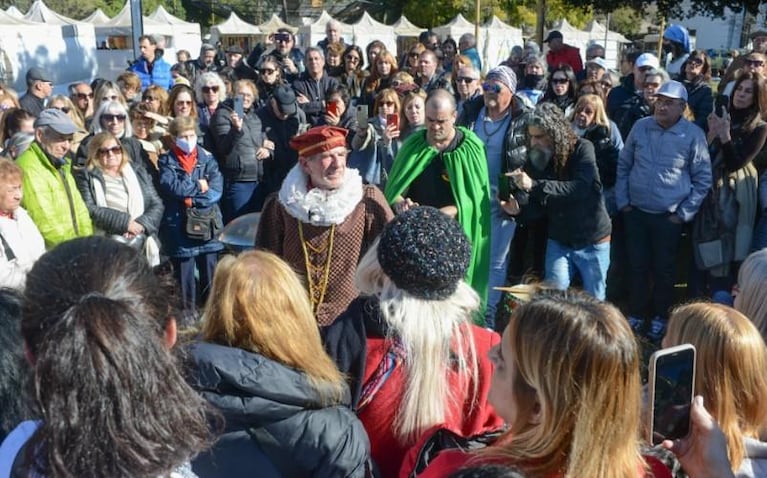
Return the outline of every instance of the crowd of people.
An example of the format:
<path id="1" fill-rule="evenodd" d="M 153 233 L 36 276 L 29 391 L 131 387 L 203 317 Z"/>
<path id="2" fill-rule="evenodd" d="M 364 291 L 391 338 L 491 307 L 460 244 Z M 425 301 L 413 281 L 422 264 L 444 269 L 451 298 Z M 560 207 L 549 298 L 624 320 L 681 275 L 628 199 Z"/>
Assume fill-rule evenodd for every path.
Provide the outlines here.
<path id="1" fill-rule="evenodd" d="M 248 52 L 233 44 L 224 53 L 204 43 L 197 59 L 181 50 L 173 64 L 153 36 L 140 37 L 141 55 L 119 78 L 71 84 L 68 95 L 52 96 L 50 76 L 42 68 L 29 68 L 24 96 L 0 85 L 0 322 L 0 405 L 0 476 L 282 477 L 671 477 L 683 472 L 693 478 L 767 476 L 767 267 L 767 120 L 767 31 L 752 32 L 754 51 L 732 63 L 715 93 L 710 84 L 712 65 L 704 51 L 692 50 L 685 28 L 671 24 L 664 33 L 665 69 L 653 53 L 623 51 L 619 72 L 611 71 L 602 45 L 590 44 L 583 59 L 558 30 L 548 33 L 546 55 L 533 40 L 519 46 L 500 65 L 483 65 L 473 35 L 441 39 L 429 30 L 399 57 L 378 40 L 366 45 L 346 44 L 333 20 L 323 41 L 302 51 L 290 29 L 280 29 Z M 641 346 L 646 341 L 662 347 L 692 343 L 699 354 L 689 436 L 651 448 L 644 440 Z M 218 238 L 223 226 L 249 213 L 260 213 L 252 250 L 233 256 Z M 510 303 L 498 287 L 533 279 L 530 297 Z"/>

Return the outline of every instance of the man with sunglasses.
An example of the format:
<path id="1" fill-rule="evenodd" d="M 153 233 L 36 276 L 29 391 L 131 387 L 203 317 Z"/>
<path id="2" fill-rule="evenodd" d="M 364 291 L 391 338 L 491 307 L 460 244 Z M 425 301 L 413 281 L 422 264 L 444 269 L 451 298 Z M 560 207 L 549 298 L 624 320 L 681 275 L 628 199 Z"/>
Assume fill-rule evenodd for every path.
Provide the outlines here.
<path id="1" fill-rule="evenodd" d="M 651 53 L 643 53 L 635 57 L 632 73 L 622 79 L 621 84 L 611 89 L 606 101 L 606 110 L 609 118 L 618 126 L 624 141 L 628 136 L 629 132 L 635 121 L 628 121 L 626 117 L 630 111 L 634 110 L 644 104 L 643 92 L 645 75 L 649 70 L 660 70 L 660 63 L 657 57 Z"/>
<path id="2" fill-rule="evenodd" d="M 499 182 L 508 180 L 503 174 L 523 167 L 526 159 L 526 138 L 527 124 L 531 110 L 524 102 L 515 97 L 517 77 L 509 66 L 499 66 L 490 70 L 482 87 L 483 94 L 465 104 L 463 112 L 458 120 L 458 124 L 472 130 L 486 146 L 488 177 L 491 191 L 490 204 L 491 230 L 490 237 L 490 274 L 487 307 L 485 317 L 485 325 L 492 328 L 495 323 L 496 306 L 502 294 L 492 288 L 505 285 L 509 260 L 510 244 L 515 235 L 516 223 L 501 207 L 504 198 L 499 197 Z"/>
<path id="3" fill-rule="evenodd" d="M 479 295 L 484 305 L 487 298 L 490 251 L 490 186 L 485 146 L 475 133 L 465 127 L 457 127 L 456 103 L 453 94 L 443 89 L 437 89 L 430 94 L 425 105 L 425 129 L 412 133 L 401 147 L 394 161 L 385 190 L 386 199 L 398 214 L 418 205 L 426 205 L 438 208 L 461 223 L 473 246 L 472 257 L 466 279 Z"/>
<path id="4" fill-rule="evenodd" d="M 746 62 L 750 55 L 740 55 L 732 59 L 732 60 L 721 80 L 719 84 L 719 93 L 723 93 L 724 89 L 729 83 L 735 79 L 737 71 L 747 65 Z M 763 28 L 759 28 L 749 34 L 749 38 L 752 42 L 752 49 L 749 53 L 758 53 L 763 55 L 767 54 L 767 29 Z"/>
<path id="5" fill-rule="evenodd" d="M 455 78 L 456 91 L 458 94 L 458 104 L 457 108 L 458 116 L 461 117 L 463 110 L 465 104 L 470 101 L 482 95 L 482 86 L 480 82 L 480 73 L 472 66 L 463 66 L 458 71 Z"/>
<path id="6" fill-rule="evenodd" d="M 751 52 L 745 56 L 739 71 L 747 71 L 756 74 L 764 75 L 765 71 L 765 67 L 767 64 L 767 54 L 755 52 Z M 722 82 L 720 85 L 721 95 L 729 98 L 734 90 L 736 75 L 721 89 Z"/>
<path id="7" fill-rule="evenodd" d="M 37 117 L 45 107 L 46 99 L 52 95 L 53 81 L 49 74 L 40 68 L 36 67 L 32 67 L 27 71 L 26 75 L 27 93 L 19 99 L 20 107 L 33 115 Z"/>
<path id="8" fill-rule="evenodd" d="M 229 79 L 232 83 L 242 79 L 246 79 L 256 81 L 258 77 L 257 73 L 246 65 L 243 60 L 243 50 L 240 46 L 235 44 L 227 47 L 225 52 L 226 60 L 226 65 L 219 71 L 220 75 Z"/>
<path id="9" fill-rule="evenodd" d="M 93 228 L 87 208 L 81 197 L 72 173 L 72 164 L 68 156 L 73 136 L 79 130 L 72 120 L 62 111 L 54 109 L 46 109 L 41 112 L 35 123 L 35 140 L 25 152 L 17 158 L 17 164 L 24 170 L 22 204 L 40 231 L 48 249 L 64 241 L 93 234 Z"/>
<path id="10" fill-rule="evenodd" d="M 83 120 L 83 124 L 88 124 L 93 114 L 93 91 L 89 84 L 85 82 L 79 82 L 69 85 L 69 95 L 72 102 L 75 106 L 79 115 Z"/>
<path id="11" fill-rule="evenodd" d="M 265 45 L 260 43 L 252 50 L 245 63 L 250 67 L 256 71 L 264 57 L 270 56 L 275 58 L 282 66 L 282 76 L 289 84 L 297 79 L 299 75 L 305 71 L 304 58 L 304 54 L 300 48 L 295 47 L 295 38 L 290 29 L 283 27 L 267 37 L 268 44 L 274 43 L 274 49 L 267 51 Z"/>

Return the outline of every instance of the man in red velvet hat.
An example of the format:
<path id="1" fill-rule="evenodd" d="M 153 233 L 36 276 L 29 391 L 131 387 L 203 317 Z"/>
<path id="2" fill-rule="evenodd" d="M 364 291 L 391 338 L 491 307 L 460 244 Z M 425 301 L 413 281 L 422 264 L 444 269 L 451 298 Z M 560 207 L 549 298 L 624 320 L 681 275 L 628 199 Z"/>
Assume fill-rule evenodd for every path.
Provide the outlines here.
<path id="1" fill-rule="evenodd" d="M 329 126 L 319 126 L 291 139 L 290 146 L 298 152 L 299 162 L 288 174 L 278 192 L 267 199 L 263 209 L 256 238 L 256 247 L 268 250 L 280 256 L 296 270 L 304 273 L 313 310 L 320 326 L 330 325 L 358 294 L 354 281 L 354 274 L 359 261 L 393 214 L 380 190 L 373 185 L 364 185 L 358 171 L 347 167 L 346 129 Z"/>

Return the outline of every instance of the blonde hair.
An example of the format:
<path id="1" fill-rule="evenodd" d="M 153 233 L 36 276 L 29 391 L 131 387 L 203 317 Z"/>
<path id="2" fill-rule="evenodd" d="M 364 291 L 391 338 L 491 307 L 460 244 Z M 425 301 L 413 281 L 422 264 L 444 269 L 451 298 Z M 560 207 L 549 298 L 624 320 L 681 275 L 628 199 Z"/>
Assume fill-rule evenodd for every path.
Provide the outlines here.
<path id="1" fill-rule="evenodd" d="M 694 303 L 676 308 L 671 314 L 665 341 L 668 346 L 689 343 L 696 347 L 697 359 L 695 386 L 696 393 L 703 396 L 708 410 L 718 422 L 728 440 L 728 454 L 733 470 L 738 470 L 746 455 L 744 437 L 758 438 L 760 429 L 767 417 L 767 347 L 760 333 L 747 317 L 734 309 L 720 304 Z"/>
<path id="2" fill-rule="evenodd" d="M 99 150 L 108 140 L 114 140 L 121 151 L 121 155 L 122 157 L 119 170 L 122 171 L 122 170 L 128 162 L 129 156 L 125 148 L 121 143 L 119 139 L 109 132 L 101 132 L 95 134 L 88 144 L 88 153 L 86 167 L 89 171 L 95 168 L 102 169 Z"/>
<path id="3" fill-rule="evenodd" d="M 305 373 L 320 396 L 324 405 L 340 404 L 346 393 L 345 379 L 323 348 L 316 320 L 313 315 L 305 287 L 291 267 L 274 254 L 265 251 L 255 250 L 243 253 L 237 257 L 227 255 L 219 261 L 203 316 L 202 335 L 204 340 L 261 354 L 270 359 Z"/>
<path id="4" fill-rule="evenodd" d="M 598 95 L 594 94 L 584 94 L 578 98 L 574 110 L 574 114 L 576 114 L 583 110 L 587 106 L 591 106 L 595 112 L 595 116 L 594 123 L 607 128 L 608 132 L 610 131 L 610 121 L 607 116 L 602 98 Z"/>
<path id="5" fill-rule="evenodd" d="M 734 307 L 749 318 L 755 325 L 763 337 L 767 341 L 767 247 L 749 255 L 744 261 L 739 269 L 738 278 L 739 293 L 734 300 Z"/>
<path id="6" fill-rule="evenodd" d="M 477 404 L 477 381 L 471 379 L 478 376 L 478 360 L 470 323 L 472 315 L 479 308 L 479 298 L 472 288 L 463 281 L 459 282 L 457 289 L 449 298 L 439 301 L 419 299 L 398 288 L 382 269 L 377 259 L 378 243 L 377 239 L 360 262 L 355 277 L 355 284 L 362 294 L 378 296 L 381 317 L 389 327 L 389 339 L 398 338 L 405 350 L 405 383 L 398 409 L 394 413 L 392 428 L 395 436 L 402 445 L 412 444 L 427 430 L 435 425 L 445 423 L 451 413 L 465 414 L 464 404 L 470 403 L 472 408 Z"/>
<path id="7" fill-rule="evenodd" d="M 645 465 L 640 454 L 640 431 L 641 396 L 638 346 L 626 320 L 614 306 L 597 300 L 585 294 L 566 291 L 543 290 L 514 311 L 506 331 L 512 357 L 504 357 L 507 362 L 513 361 L 516 374 L 513 392 L 521 416 L 495 445 L 487 448 L 480 454 L 508 460 L 531 476 L 561 475 L 568 477 L 624 478 L 635 475 Z M 533 412 L 540 418 L 535 424 L 529 420 Z"/>
<path id="8" fill-rule="evenodd" d="M 373 110 L 375 115 L 378 115 L 380 107 L 381 107 L 383 102 L 390 101 L 394 103 L 395 114 L 399 114 L 400 110 L 400 100 L 399 96 L 395 90 L 391 88 L 387 88 L 378 92 L 375 97 L 374 107 Z"/>

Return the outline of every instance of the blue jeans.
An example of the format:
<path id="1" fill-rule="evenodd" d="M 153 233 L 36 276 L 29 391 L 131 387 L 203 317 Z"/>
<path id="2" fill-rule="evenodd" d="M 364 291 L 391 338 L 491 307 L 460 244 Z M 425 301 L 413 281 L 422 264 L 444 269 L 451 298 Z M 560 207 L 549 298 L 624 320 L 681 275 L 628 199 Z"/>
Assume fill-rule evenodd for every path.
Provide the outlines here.
<path id="1" fill-rule="evenodd" d="M 600 300 L 605 300 L 607 270 L 610 263 L 610 241 L 591 245 L 580 249 L 569 248 L 554 240 L 548 238 L 545 259 L 545 281 L 558 289 L 567 289 L 576 269 L 582 278 L 584 291 Z"/>
<path id="2" fill-rule="evenodd" d="M 752 250 L 756 251 L 761 249 L 767 247 L 767 214 L 763 213 L 758 220 L 755 230 L 754 234 Z"/>
<path id="3" fill-rule="evenodd" d="M 485 327 L 493 328 L 495 324 L 495 319 L 498 302 L 502 299 L 502 292 L 493 288 L 505 285 L 507 281 L 507 273 L 509 258 L 510 244 L 513 238 L 516 227 L 516 221 L 508 216 L 497 206 L 491 206 L 490 264 L 489 282 L 487 302 L 485 317 Z"/>
<path id="4" fill-rule="evenodd" d="M 227 181 L 225 184 L 224 193 L 221 201 L 223 220 L 225 224 L 236 218 L 249 213 L 260 212 L 263 207 L 265 190 L 264 183 L 256 182 L 233 182 Z"/>

